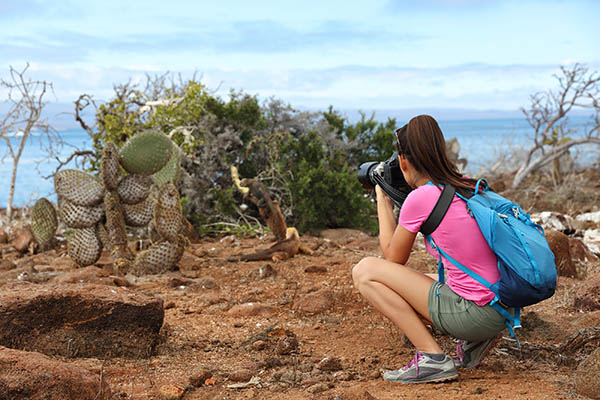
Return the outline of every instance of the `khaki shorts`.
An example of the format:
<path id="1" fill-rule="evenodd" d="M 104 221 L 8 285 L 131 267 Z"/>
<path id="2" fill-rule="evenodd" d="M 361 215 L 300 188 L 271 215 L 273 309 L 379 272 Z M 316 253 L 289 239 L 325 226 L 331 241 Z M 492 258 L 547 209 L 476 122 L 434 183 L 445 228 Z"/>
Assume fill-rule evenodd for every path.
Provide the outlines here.
<path id="1" fill-rule="evenodd" d="M 428 308 L 431 320 L 436 328 L 446 334 L 459 339 L 470 341 L 480 341 L 489 339 L 495 336 L 505 328 L 505 318 L 498 313 L 494 308 L 488 305 L 484 306 L 479 306 L 472 301 L 463 298 L 454 292 L 445 284 L 434 282 L 431 286 L 429 293 Z M 512 308 L 506 310 L 512 315 L 514 311 Z"/>

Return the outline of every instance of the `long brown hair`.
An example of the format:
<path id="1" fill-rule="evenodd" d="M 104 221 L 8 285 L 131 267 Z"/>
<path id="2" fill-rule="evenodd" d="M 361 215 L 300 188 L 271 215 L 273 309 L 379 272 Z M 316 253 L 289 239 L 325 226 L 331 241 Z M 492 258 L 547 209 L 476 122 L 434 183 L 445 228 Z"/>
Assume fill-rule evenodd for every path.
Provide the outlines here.
<path id="1" fill-rule="evenodd" d="M 461 174 L 455 164 L 447 156 L 444 136 L 436 120 L 428 115 L 420 115 L 411 119 L 408 124 L 396 131 L 398 153 L 409 160 L 409 161 L 418 172 L 428 175 L 432 183 L 436 185 L 451 184 L 463 195 L 466 191 L 472 191 L 476 184 L 475 180 Z"/>

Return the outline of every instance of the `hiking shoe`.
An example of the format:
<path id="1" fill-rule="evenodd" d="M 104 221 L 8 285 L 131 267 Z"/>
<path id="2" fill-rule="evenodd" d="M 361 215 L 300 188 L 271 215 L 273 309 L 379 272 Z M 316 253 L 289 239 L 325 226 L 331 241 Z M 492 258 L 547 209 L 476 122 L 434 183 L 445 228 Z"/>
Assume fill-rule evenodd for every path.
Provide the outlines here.
<path id="1" fill-rule="evenodd" d="M 405 383 L 415 383 L 438 382 L 450 380 L 454 379 L 458 377 L 458 373 L 455 368 L 453 359 L 446 355 L 443 361 L 436 361 L 427 355 L 417 351 L 415 357 L 405 366 L 398 370 L 386 371 L 383 376 L 384 380 L 392 382 Z"/>
<path id="2" fill-rule="evenodd" d="M 456 352 L 457 357 L 453 359 L 456 368 L 476 368 L 481 362 L 487 354 L 494 346 L 502 336 L 502 332 L 496 336 L 487 340 L 479 342 L 472 342 L 460 340 L 457 347 Z"/>

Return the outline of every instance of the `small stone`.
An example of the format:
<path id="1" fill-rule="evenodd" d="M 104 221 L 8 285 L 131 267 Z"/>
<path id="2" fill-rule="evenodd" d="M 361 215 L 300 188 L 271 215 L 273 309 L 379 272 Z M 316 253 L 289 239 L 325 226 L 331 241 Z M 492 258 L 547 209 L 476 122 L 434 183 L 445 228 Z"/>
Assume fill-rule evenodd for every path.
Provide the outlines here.
<path id="1" fill-rule="evenodd" d="M 321 266 L 313 265 L 305 268 L 304 272 L 309 273 L 325 273 L 327 272 L 327 268 L 325 266 Z"/>
<path id="2" fill-rule="evenodd" d="M 266 307 L 259 303 L 249 302 L 251 303 L 239 304 L 234 306 L 229 309 L 228 314 L 236 316 L 254 316 L 263 314 L 271 312 L 273 310 L 269 307 Z"/>
<path id="3" fill-rule="evenodd" d="M 122 277 L 114 276 L 112 279 L 115 286 L 120 287 L 132 287 L 133 285 L 126 279 Z"/>
<path id="4" fill-rule="evenodd" d="M 182 286 L 187 286 L 193 284 L 194 282 L 193 280 L 184 278 L 176 277 L 172 277 L 168 283 L 169 288 L 176 288 Z"/>
<path id="5" fill-rule="evenodd" d="M 281 338 L 280 338 L 277 344 L 276 350 L 278 355 L 286 355 L 296 351 L 298 347 L 298 342 L 295 336 L 287 335 Z"/>
<path id="6" fill-rule="evenodd" d="M 28 250 L 30 244 L 33 240 L 33 236 L 30 230 L 26 228 L 24 228 L 17 232 L 15 238 L 10 242 L 16 250 L 22 253 Z"/>
<path id="7" fill-rule="evenodd" d="M 294 383 L 296 380 L 296 376 L 295 372 L 291 370 L 286 370 L 288 371 L 283 372 L 280 377 L 279 379 L 282 381 L 290 383 Z"/>
<path id="8" fill-rule="evenodd" d="M 269 264 L 265 264 L 265 265 L 256 270 L 251 272 L 250 276 L 255 278 L 256 279 L 265 279 L 277 275 L 277 271 Z"/>
<path id="9" fill-rule="evenodd" d="M 345 371 L 341 370 L 343 371 L 338 371 L 333 374 L 333 376 L 336 380 L 341 381 L 351 381 L 355 379 L 355 377 L 354 373 L 347 371 Z"/>
<path id="10" fill-rule="evenodd" d="M 342 365 L 340 359 L 335 357 L 325 357 L 325 358 L 318 362 L 316 366 L 316 368 L 322 371 L 328 371 L 330 372 L 342 370 Z"/>
<path id="11" fill-rule="evenodd" d="M 329 388 L 329 386 L 327 384 L 323 383 L 318 383 L 308 387 L 306 390 L 310 393 L 314 394 L 321 393 L 328 390 Z"/>
<path id="12" fill-rule="evenodd" d="M 199 280 L 196 284 L 198 286 L 203 289 L 214 289 L 219 287 L 213 278 L 207 277 L 208 278 L 203 278 Z"/>
<path id="13" fill-rule="evenodd" d="M 259 351 L 265 349 L 267 344 L 265 341 L 262 340 L 258 340 L 252 343 L 252 347 L 254 350 Z"/>
<path id="14" fill-rule="evenodd" d="M 254 372 L 248 369 L 242 369 L 234 371 L 233 371 L 228 377 L 230 381 L 237 382 L 247 382 L 253 377 L 254 373 Z"/>
<path id="15" fill-rule="evenodd" d="M 184 388 L 178 385 L 172 384 L 168 384 L 160 387 L 159 392 L 160 398 L 164 400 L 178 400 L 182 398 L 184 393 Z"/>
<path id="16" fill-rule="evenodd" d="M 195 387 L 199 387 L 203 386 L 206 380 L 212 377 L 212 372 L 209 370 L 205 368 L 201 368 L 197 370 L 193 372 L 193 373 L 189 378 L 189 384 Z"/>
<path id="17" fill-rule="evenodd" d="M 6 259 L 2 259 L 1 261 L 0 259 L 0 271 L 8 271 L 16 268 L 17 267 L 15 263 L 11 261 Z"/>
<path id="18" fill-rule="evenodd" d="M 330 309 L 334 305 L 335 295 L 331 290 L 327 289 L 323 289 L 302 296 L 295 304 L 294 308 L 303 313 L 310 314 L 315 314 L 322 313 Z"/>

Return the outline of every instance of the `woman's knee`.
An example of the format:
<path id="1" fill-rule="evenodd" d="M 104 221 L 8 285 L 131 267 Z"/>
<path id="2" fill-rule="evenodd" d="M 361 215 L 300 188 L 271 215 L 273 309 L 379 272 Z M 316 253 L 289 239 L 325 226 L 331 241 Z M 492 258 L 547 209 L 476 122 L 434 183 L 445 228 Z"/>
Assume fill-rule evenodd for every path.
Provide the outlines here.
<path id="1" fill-rule="evenodd" d="M 355 288 L 359 287 L 361 283 L 368 281 L 371 275 L 370 272 L 370 266 L 372 265 L 380 259 L 376 257 L 366 257 L 353 266 L 352 271 L 352 276 Z"/>

